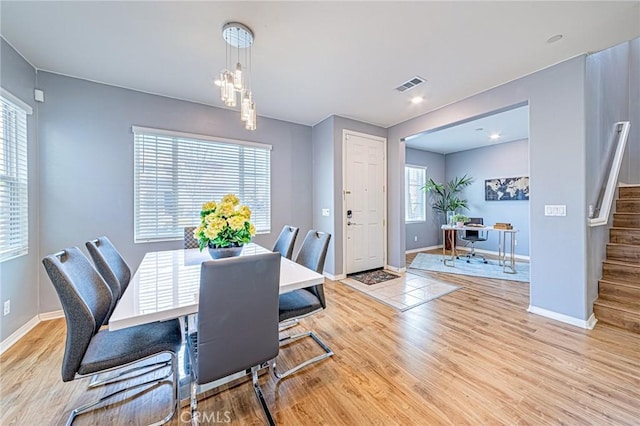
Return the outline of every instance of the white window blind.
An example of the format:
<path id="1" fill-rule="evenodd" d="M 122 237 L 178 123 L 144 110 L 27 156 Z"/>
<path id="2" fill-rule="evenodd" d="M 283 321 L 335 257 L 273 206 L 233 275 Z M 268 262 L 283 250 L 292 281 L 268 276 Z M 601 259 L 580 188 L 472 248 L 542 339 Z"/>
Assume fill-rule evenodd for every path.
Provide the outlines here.
<path id="1" fill-rule="evenodd" d="M 270 145 L 228 140 L 162 130 L 134 127 L 135 173 L 134 186 L 135 203 L 134 221 L 136 242 L 182 239 L 185 226 L 199 225 L 201 207 L 204 202 L 211 200 L 220 200 L 225 194 L 232 193 L 237 195 L 241 203 L 248 206 L 252 211 L 251 221 L 259 233 L 270 232 Z"/>
<path id="2" fill-rule="evenodd" d="M 421 166 L 405 165 L 405 222 L 415 222 L 426 221 L 426 199 L 424 190 L 422 188 L 426 182 L 426 168 Z"/>
<path id="3" fill-rule="evenodd" d="M 27 163 L 27 112 L 31 113 L 31 108 L 27 107 L 28 111 L 22 107 L 22 103 L 3 90 L 0 96 L 0 253 L 0 262 L 26 254 L 28 250 L 28 186 Z"/>

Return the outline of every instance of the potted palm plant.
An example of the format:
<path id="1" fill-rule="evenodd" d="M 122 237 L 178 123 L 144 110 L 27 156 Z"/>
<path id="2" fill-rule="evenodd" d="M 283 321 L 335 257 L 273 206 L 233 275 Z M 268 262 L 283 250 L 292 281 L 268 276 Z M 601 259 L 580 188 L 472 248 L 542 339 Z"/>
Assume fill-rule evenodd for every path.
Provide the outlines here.
<path id="1" fill-rule="evenodd" d="M 427 183 L 421 188 L 433 197 L 432 207 L 434 211 L 441 215 L 447 224 L 452 224 L 453 216 L 459 209 L 468 209 L 467 204 L 467 200 L 460 197 L 461 191 L 473 182 L 473 178 L 465 174 L 463 177 L 457 177 L 445 183 L 437 183 L 430 177 Z M 445 244 L 448 244 L 450 238 L 446 238 Z M 445 248 L 450 249 L 450 247 Z"/>

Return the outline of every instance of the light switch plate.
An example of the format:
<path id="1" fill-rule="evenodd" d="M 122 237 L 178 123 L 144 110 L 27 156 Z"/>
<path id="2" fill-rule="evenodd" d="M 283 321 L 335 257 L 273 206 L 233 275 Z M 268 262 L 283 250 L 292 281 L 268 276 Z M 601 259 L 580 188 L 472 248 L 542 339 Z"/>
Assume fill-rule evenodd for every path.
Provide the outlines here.
<path id="1" fill-rule="evenodd" d="M 326 208 L 323 208 L 322 211 L 322 216 L 327 216 L 327 218 L 330 214 L 330 209 Z"/>
<path id="2" fill-rule="evenodd" d="M 545 216 L 566 216 L 566 205 L 545 205 Z"/>

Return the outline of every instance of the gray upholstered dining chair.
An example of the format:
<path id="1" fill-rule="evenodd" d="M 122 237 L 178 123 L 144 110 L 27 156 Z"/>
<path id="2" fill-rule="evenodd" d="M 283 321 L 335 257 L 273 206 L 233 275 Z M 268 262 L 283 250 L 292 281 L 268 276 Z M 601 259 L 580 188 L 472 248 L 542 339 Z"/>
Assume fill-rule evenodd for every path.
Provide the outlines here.
<path id="1" fill-rule="evenodd" d="M 316 285 L 286 293 L 279 296 L 279 312 L 280 330 L 297 325 L 299 320 L 303 318 L 321 311 L 326 308 L 326 302 L 323 284 Z M 310 230 L 307 234 L 296 257 L 295 262 L 322 274 L 331 234 Z M 278 373 L 276 366 L 276 361 L 274 360 L 270 370 L 277 380 L 284 378 L 309 365 L 327 358 L 333 355 L 333 351 L 311 331 L 301 333 L 283 337 L 280 341 L 281 346 L 287 345 L 301 338 L 310 337 L 323 349 L 324 353 L 307 360 L 284 372 Z"/>
<path id="2" fill-rule="evenodd" d="M 281 256 L 277 253 L 266 253 L 253 256 L 248 256 L 206 261 L 201 265 L 198 324 L 197 331 L 189 335 L 187 342 L 193 380 L 191 386 L 191 411 L 193 424 L 198 424 L 197 403 L 197 385 L 211 382 L 235 373 L 251 369 L 254 390 L 269 424 L 275 424 L 260 388 L 258 380 L 258 370 L 263 363 L 267 363 L 276 357 L 279 351 L 278 328 L 278 299 Z"/>
<path id="3" fill-rule="evenodd" d="M 159 383 L 170 383 L 166 379 L 172 374 L 172 410 L 164 419 L 154 424 L 162 424 L 172 418 L 177 408 L 178 400 L 178 380 L 177 353 L 183 340 L 178 319 L 130 327 L 116 331 L 101 329 L 104 319 L 109 311 L 112 297 L 110 287 L 76 246 L 44 258 L 42 262 L 58 294 L 65 314 L 67 329 L 66 343 L 62 366 L 62 380 L 66 382 L 96 374 L 122 368 L 162 354 L 167 354 L 171 357 L 170 370 L 163 378 L 149 380 L 118 390 L 73 410 L 68 418 L 67 425 L 71 424 L 76 416 L 92 410 L 122 393 L 147 386 L 141 393 L 156 387 Z"/>
<path id="4" fill-rule="evenodd" d="M 199 248 L 199 244 L 197 239 L 194 236 L 194 232 L 196 228 L 196 226 L 187 226 L 189 227 L 184 227 L 184 234 L 183 247 L 184 249 L 188 249 Z"/>
<path id="5" fill-rule="evenodd" d="M 93 261 L 96 268 L 111 290 L 112 298 L 111 305 L 109 311 L 105 317 L 103 325 L 107 325 L 110 318 L 117 304 L 130 282 L 131 278 L 131 271 L 125 260 L 106 235 L 93 240 L 87 241 L 85 245 Z M 119 381 L 126 376 L 130 379 L 156 371 L 168 366 L 171 360 L 163 360 L 146 364 L 142 364 L 132 368 L 123 370 L 114 375 L 107 375 L 103 378 L 99 373 L 93 376 L 88 386 L 90 388 L 106 385 Z M 130 374 L 137 371 L 141 374 L 130 376 Z"/>
<path id="6" fill-rule="evenodd" d="M 119 252 L 106 236 L 103 236 L 85 243 L 87 249 L 94 263 L 95 267 L 108 285 L 112 293 L 112 302 L 109 311 L 103 320 L 106 325 L 117 303 L 126 289 L 131 279 L 131 270 Z"/>
<path id="7" fill-rule="evenodd" d="M 279 252 L 284 258 L 291 259 L 293 252 L 295 242 L 298 232 L 299 232 L 299 228 L 287 225 L 285 225 L 282 230 L 272 250 L 274 252 Z"/>

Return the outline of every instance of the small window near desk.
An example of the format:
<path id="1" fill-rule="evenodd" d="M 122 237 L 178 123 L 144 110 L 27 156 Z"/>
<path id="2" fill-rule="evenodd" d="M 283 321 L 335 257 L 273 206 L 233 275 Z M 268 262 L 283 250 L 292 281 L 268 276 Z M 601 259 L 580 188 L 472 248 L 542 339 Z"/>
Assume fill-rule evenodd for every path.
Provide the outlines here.
<path id="1" fill-rule="evenodd" d="M 413 165 L 405 165 L 405 222 L 422 222 L 426 221 L 426 197 L 423 188 L 426 182 L 426 167 Z"/>

